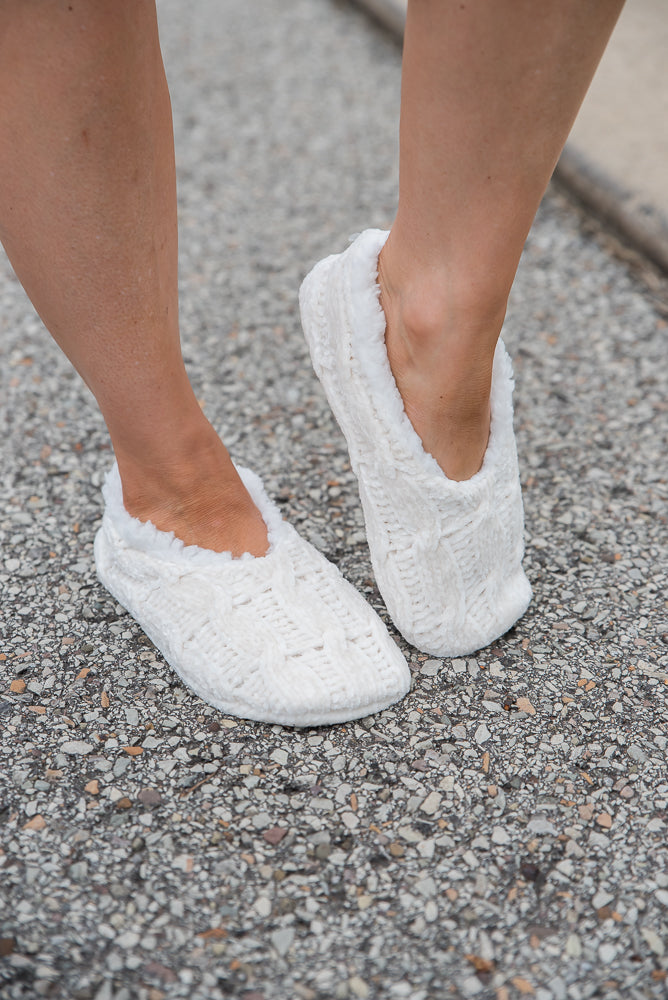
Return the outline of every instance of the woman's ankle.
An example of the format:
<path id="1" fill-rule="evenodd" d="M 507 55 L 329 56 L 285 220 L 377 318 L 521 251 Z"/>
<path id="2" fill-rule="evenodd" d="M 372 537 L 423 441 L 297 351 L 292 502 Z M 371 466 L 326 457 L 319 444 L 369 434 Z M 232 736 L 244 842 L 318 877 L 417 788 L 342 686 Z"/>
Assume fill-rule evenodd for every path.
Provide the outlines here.
<path id="1" fill-rule="evenodd" d="M 244 485 L 225 447 L 212 429 L 205 429 L 199 437 L 190 434 L 185 439 L 188 447 L 182 447 L 185 441 L 175 441 L 173 447 L 167 451 L 157 448 L 140 457 L 116 447 L 125 507 L 131 515 L 142 521 L 150 521 L 161 530 L 172 532 L 185 543 L 219 551 L 230 551 L 236 557 L 247 551 L 256 556 L 265 555 L 268 545 L 266 525 Z"/>
<path id="2" fill-rule="evenodd" d="M 391 246 L 381 252 L 379 263 L 380 302 L 386 316 L 386 344 L 389 362 L 408 415 L 426 450 L 434 456 L 448 477 L 457 480 L 470 478 L 481 466 L 487 445 L 490 415 L 489 404 L 494 354 L 505 313 L 506 295 L 467 278 L 466 282 L 457 282 L 457 276 L 435 268 L 418 275 L 395 265 Z"/>
<path id="3" fill-rule="evenodd" d="M 451 264 L 447 259 L 420 263 L 420 257 L 393 239 L 392 232 L 379 256 L 378 269 L 381 303 L 389 325 L 400 329 L 405 351 L 415 367 L 434 368 L 445 374 L 455 365 L 465 376 L 491 361 L 503 323 L 514 273 L 492 275 L 474 261 L 468 267 L 463 259 Z"/>

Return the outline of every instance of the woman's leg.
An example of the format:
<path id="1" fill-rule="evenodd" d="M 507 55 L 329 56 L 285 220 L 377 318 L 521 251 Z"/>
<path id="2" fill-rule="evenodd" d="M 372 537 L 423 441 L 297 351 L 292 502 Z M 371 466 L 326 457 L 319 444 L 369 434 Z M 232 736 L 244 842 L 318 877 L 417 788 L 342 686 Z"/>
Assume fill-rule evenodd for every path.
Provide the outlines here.
<path id="1" fill-rule="evenodd" d="M 207 701 L 232 715 L 291 725 L 315 725 L 357 718 L 391 704 L 409 690 L 410 675 L 404 658 L 373 611 L 325 559 L 286 525 L 251 476 L 247 481 L 263 517 L 233 468 L 226 450 L 202 414 L 188 381 L 180 352 L 177 315 L 177 248 L 175 182 L 170 106 L 159 47 L 154 0 L 7 0 L 0 8 L 0 234 L 18 274 L 47 325 L 95 394 L 110 431 L 122 481 L 107 480 L 105 515 L 94 546 L 98 576 L 143 627 L 184 681 Z M 131 521 L 125 510 L 203 548 L 264 555 L 268 549 L 267 525 L 271 525 L 272 549 L 265 559 L 235 559 L 185 551 L 148 526 Z"/>
<path id="2" fill-rule="evenodd" d="M 386 341 L 390 363 L 408 414 L 424 443 L 450 478 L 467 479 L 480 468 L 489 433 L 489 398 L 493 356 L 524 241 L 563 145 L 619 13 L 624 0 L 544 0 L 409 0 L 404 47 L 401 119 L 400 193 L 397 217 L 379 261 L 381 300 L 387 319 Z"/>
<path id="3" fill-rule="evenodd" d="M 399 208 L 389 238 L 375 229 L 361 234 L 348 250 L 317 265 L 301 287 L 302 318 L 315 366 L 348 442 L 362 497 L 369 545 L 377 582 L 394 623 L 410 642 L 434 656 L 468 655 L 505 633 L 526 610 L 532 591 L 523 570 L 523 512 L 512 421 L 512 382 L 508 358 L 495 350 L 524 240 L 565 138 L 620 10 L 623 0 L 408 0 L 402 95 Z M 449 478 L 443 477 L 424 451 L 429 451 Z M 487 451 L 493 409 L 492 446 Z"/>
<path id="4" fill-rule="evenodd" d="M 171 107 L 161 58 L 154 0 L 53 0 L 49 2 L 9 0 L 0 8 L 0 236 L 17 274 L 45 323 L 95 395 L 110 432 L 121 475 L 125 505 L 132 514 L 201 547 L 262 555 L 268 546 L 265 525 L 233 467 L 227 452 L 201 411 L 188 380 L 181 355 L 178 324 L 176 199 Z"/>

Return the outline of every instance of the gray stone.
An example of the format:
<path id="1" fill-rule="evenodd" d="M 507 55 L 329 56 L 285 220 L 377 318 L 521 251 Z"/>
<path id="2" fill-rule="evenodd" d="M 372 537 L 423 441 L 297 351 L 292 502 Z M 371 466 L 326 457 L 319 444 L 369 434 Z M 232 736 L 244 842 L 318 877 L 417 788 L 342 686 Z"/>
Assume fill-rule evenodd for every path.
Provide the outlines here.
<path id="1" fill-rule="evenodd" d="M 275 951 L 282 957 L 286 955 L 290 948 L 294 940 L 295 933 L 293 927 L 284 927 L 272 932 L 270 936 L 270 942 Z"/>
<path id="2" fill-rule="evenodd" d="M 475 735 L 475 739 L 478 744 L 483 744 L 490 738 L 491 734 L 485 723 L 481 723 L 476 730 Z"/>
<path id="3" fill-rule="evenodd" d="M 441 796 L 437 791 L 432 791 L 422 802 L 420 806 L 421 811 L 428 815 L 433 815 L 439 810 L 441 802 Z"/>
<path id="4" fill-rule="evenodd" d="M 544 817 L 536 816 L 529 821 L 526 828 L 532 833 L 542 835 L 555 835 L 557 831 L 552 823 Z"/>
<path id="5" fill-rule="evenodd" d="M 641 934 L 644 940 L 653 953 L 660 957 L 664 956 L 665 950 L 665 946 L 663 941 L 659 935 L 651 928 L 641 928 Z"/>
<path id="6" fill-rule="evenodd" d="M 512 838 L 506 829 L 499 826 L 495 826 L 492 831 L 491 839 L 494 844 L 501 845 L 505 845 L 511 842 Z"/>
<path id="7" fill-rule="evenodd" d="M 93 745 L 83 741 L 78 741 L 68 741 L 62 744 L 60 749 L 64 753 L 70 755 L 85 755 L 92 752 L 94 748 Z"/>
<path id="8" fill-rule="evenodd" d="M 111 459 L 107 430 L 89 394 L 45 332 L 6 261 L 0 260 L 0 383 L 3 462 L 0 480 L 0 590 L 2 598 L 0 765 L 3 786 L 2 893 L 12 900 L 0 989 L 92 999 L 108 978 L 105 1000 L 152 992 L 179 1000 L 222 1000 L 223 995 L 351 999 L 355 976 L 382 1000 L 430 1000 L 447 990 L 491 999 L 517 975 L 530 979 L 538 1000 L 586 1000 L 613 978 L 625 1000 L 665 988 L 652 974 L 666 959 L 651 948 L 665 945 L 666 875 L 666 612 L 665 463 L 661 439 L 668 385 L 665 357 L 667 282 L 638 260 L 631 269 L 611 251 L 607 234 L 551 188 L 528 237 L 503 331 L 515 367 L 515 425 L 526 504 L 526 570 L 535 587 L 534 601 L 516 627 L 471 657 L 426 659 L 392 630 L 415 675 L 410 696 L 366 720 L 303 731 L 234 720 L 192 695 L 96 576 L 91 555 L 102 506 L 100 488 Z M 386 616 L 373 581 L 357 488 L 344 442 L 311 367 L 299 327 L 296 289 L 314 260 L 346 246 L 346 235 L 366 225 L 387 226 L 396 212 L 400 50 L 353 5 L 303 0 L 160 2 L 158 10 L 176 130 L 180 231 L 180 297 L 183 350 L 198 398 L 238 462 L 260 471 L 288 522 L 314 537 L 359 592 Z M 497 963 L 492 973 L 477 975 L 468 954 Z M 622 920 L 595 911 L 602 890 Z M 81 755 L 63 752 L 68 742 L 95 748 Z M 602 811 L 614 817 L 609 834 L 596 821 Z M 8 690 L 14 678 L 26 680 L 25 694 Z M 538 715 L 513 711 L 524 697 Z M 129 742 L 144 748 L 134 759 L 122 751 Z M 44 829 L 23 829 L 41 815 Z"/>

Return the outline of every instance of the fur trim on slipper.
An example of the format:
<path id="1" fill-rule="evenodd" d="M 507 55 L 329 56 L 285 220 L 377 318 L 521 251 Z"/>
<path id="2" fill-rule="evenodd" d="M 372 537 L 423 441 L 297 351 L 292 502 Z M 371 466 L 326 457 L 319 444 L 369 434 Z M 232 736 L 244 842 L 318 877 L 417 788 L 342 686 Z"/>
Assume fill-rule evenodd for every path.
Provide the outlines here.
<path id="1" fill-rule="evenodd" d="M 410 674 L 403 656 L 374 611 L 331 563 L 298 535 L 267 496 L 258 477 L 244 468 L 238 471 L 267 525 L 270 547 L 263 557 L 238 557 L 185 545 L 177 538 L 131 516 L 124 508 L 120 478 L 115 467 L 104 485 L 105 513 L 95 541 L 96 568 L 101 582 L 132 615 L 182 679 L 196 694 L 222 711 L 238 717 L 291 726 L 311 726 L 351 720 L 377 712 L 401 698 L 410 688 Z"/>

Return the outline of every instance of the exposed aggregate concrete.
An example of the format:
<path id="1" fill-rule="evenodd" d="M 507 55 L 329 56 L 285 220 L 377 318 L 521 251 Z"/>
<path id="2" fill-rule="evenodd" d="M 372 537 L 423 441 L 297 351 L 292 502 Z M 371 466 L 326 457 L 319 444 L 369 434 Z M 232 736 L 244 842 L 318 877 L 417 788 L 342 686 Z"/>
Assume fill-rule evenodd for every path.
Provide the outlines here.
<path id="1" fill-rule="evenodd" d="M 104 427 L 87 392 L 35 318 L 7 264 L 1 264 L 0 695 L 0 996 L 5 1000 L 43 996 L 79 1000 L 219 1000 L 516 998 L 636 1000 L 666 996 L 668 963 L 668 667 L 666 483 L 666 322 L 653 294 L 614 258 L 563 196 L 550 191 L 529 239 L 504 333 L 516 370 L 516 422 L 527 517 L 527 568 L 536 597 L 517 628 L 474 657 L 440 662 L 401 644 L 414 670 L 413 692 L 401 705 L 360 723 L 299 732 L 226 719 L 185 691 L 135 624 L 95 581 L 91 547 L 101 512 L 99 486 L 111 457 Z M 400 60 L 394 43 L 351 7 L 310 0 L 257 0 L 253 3 L 163 0 L 159 10 L 175 115 L 179 177 L 183 344 L 198 395 L 235 456 L 260 472 L 288 517 L 385 613 L 371 573 L 359 504 L 343 442 L 307 361 L 295 300 L 300 279 L 317 258 L 344 246 L 349 232 L 390 223 L 396 200 L 396 134 Z"/>

